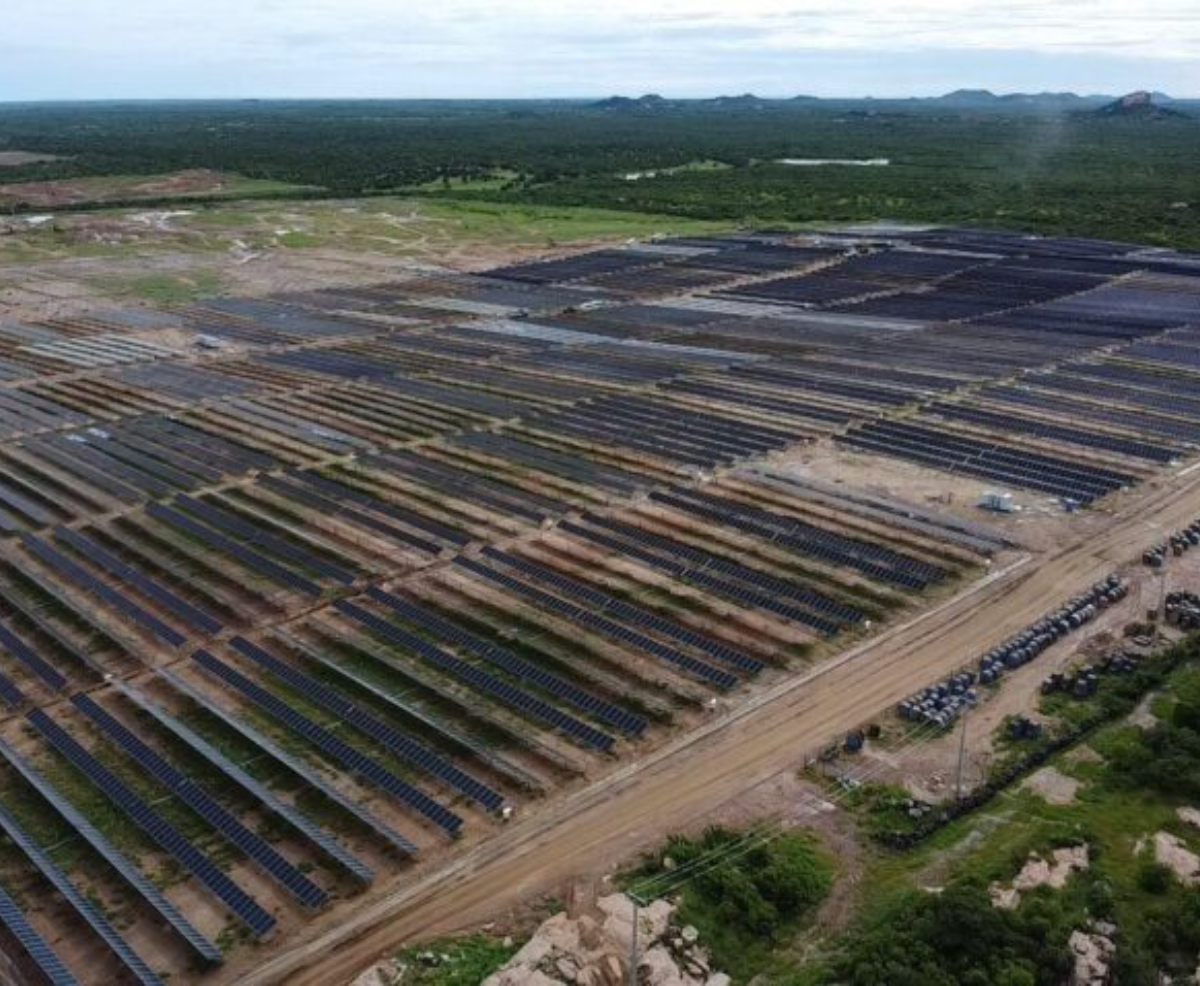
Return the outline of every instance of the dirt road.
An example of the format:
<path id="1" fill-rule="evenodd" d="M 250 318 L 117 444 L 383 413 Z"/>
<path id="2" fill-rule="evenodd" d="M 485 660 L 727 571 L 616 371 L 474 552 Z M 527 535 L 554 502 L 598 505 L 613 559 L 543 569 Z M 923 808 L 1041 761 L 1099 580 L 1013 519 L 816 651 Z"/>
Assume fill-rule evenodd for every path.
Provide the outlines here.
<path id="1" fill-rule="evenodd" d="M 1185 526 L 1200 515 L 1200 473 L 1191 472 L 1129 504 L 1103 533 L 993 575 L 986 582 L 918 618 L 877 637 L 805 677 L 787 681 L 638 762 L 630 764 L 585 790 L 518 822 L 442 870 L 349 914 L 336 928 L 312 937 L 250 971 L 239 971 L 237 982 L 248 985 L 329 986 L 347 981 L 366 966 L 407 942 L 466 928 L 504 914 L 521 901 L 559 888 L 574 875 L 602 872 L 630 854 L 643 833 L 681 825 L 801 762 L 802 758 L 1028 625 L 1066 598 L 1140 555 L 1145 546 L 1162 536 L 1147 521 L 1167 530 Z"/>

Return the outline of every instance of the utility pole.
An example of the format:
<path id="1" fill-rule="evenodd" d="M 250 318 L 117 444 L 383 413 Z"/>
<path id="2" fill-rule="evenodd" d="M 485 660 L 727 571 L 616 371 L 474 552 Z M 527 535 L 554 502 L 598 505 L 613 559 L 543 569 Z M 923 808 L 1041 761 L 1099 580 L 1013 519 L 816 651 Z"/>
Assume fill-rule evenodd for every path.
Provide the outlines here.
<path id="1" fill-rule="evenodd" d="M 957 770 L 956 793 L 956 799 L 961 801 L 963 797 L 965 762 L 967 727 L 967 723 L 970 707 L 965 705 L 961 720 L 961 727 L 960 731 Z"/>
<path id="2" fill-rule="evenodd" d="M 631 949 L 628 977 L 628 986 L 638 986 L 638 967 L 640 962 L 639 951 L 639 900 L 635 892 L 630 891 L 630 898 L 632 906 Z"/>
<path id="3" fill-rule="evenodd" d="M 1163 627 L 1166 623 L 1166 603 L 1168 591 L 1168 572 L 1174 548 L 1168 543 L 1167 549 L 1164 553 L 1160 577 L 1160 595 L 1157 609 L 1159 626 Z"/>

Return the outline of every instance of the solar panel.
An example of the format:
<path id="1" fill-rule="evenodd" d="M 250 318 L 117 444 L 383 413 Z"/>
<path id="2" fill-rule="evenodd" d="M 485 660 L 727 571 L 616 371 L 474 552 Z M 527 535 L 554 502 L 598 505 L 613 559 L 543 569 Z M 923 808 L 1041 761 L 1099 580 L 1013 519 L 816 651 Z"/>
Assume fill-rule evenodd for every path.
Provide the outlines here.
<path id="1" fill-rule="evenodd" d="M 171 646 L 176 648 L 186 642 L 187 637 L 120 593 L 103 583 L 52 547 L 32 535 L 22 536 L 22 544 L 40 560 L 115 608 Z"/>
<path id="2" fill-rule="evenodd" d="M 763 663 L 729 646 L 635 605 L 619 599 L 540 564 L 487 546 L 482 553 L 487 557 L 547 583 L 567 596 L 583 600 L 603 611 L 608 611 L 628 622 L 647 627 L 663 635 L 705 652 L 730 665 L 752 674 L 762 671 Z"/>
<path id="3" fill-rule="evenodd" d="M 0 739 L 0 754 L 46 801 L 66 821 L 74 828 L 75 832 L 104 858 L 139 896 L 167 922 L 205 963 L 212 964 L 220 963 L 222 959 L 220 951 L 194 928 L 162 894 L 160 890 L 149 880 L 139 870 L 29 763 L 4 741 Z"/>
<path id="4" fill-rule="evenodd" d="M 0 921 L 18 942 L 46 979 L 53 986 L 77 986 L 78 981 L 61 960 L 29 922 L 24 913 L 7 891 L 0 887 Z"/>
<path id="5" fill-rule="evenodd" d="M 294 545 L 282 537 L 267 532 L 256 523 L 244 519 L 230 510 L 186 496 L 180 496 L 175 499 L 176 504 L 212 526 L 238 536 L 274 555 L 344 585 L 351 585 L 354 581 L 354 575 L 342 567 L 329 563 L 310 551 Z"/>
<path id="6" fill-rule="evenodd" d="M 27 833 L 6 807 L 0 804 L 0 827 L 78 914 L 106 944 L 133 978 L 144 986 L 161 986 L 162 982 L 113 927 L 103 913 L 87 899 L 54 862 L 31 835 Z"/>
<path id="7" fill-rule="evenodd" d="M 23 693 L 11 679 L 0 673 L 0 697 L 10 709 L 15 709 L 21 706 L 25 701 L 25 697 Z"/>
<path id="8" fill-rule="evenodd" d="M 44 682 L 57 692 L 67 687 L 68 682 L 58 671 L 35 652 L 9 628 L 0 623 L 0 645 L 20 660 L 28 667 Z"/>
<path id="9" fill-rule="evenodd" d="M 241 636 L 230 639 L 230 646 L 318 705 L 334 713 L 364 734 L 374 739 L 396 756 L 476 801 L 489 810 L 498 812 L 505 806 L 503 797 L 437 754 L 367 712 L 336 690 L 321 683 L 273 656 Z"/>
<path id="10" fill-rule="evenodd" d="M 457 646 L 486 659 L 516 677 L 528 680 L 550 693 L 570 703 L 596 717 L 634 735 L 640 735 L 646 728 L 646 720 L 584 691 L 562 678 L 523 659 L 503 648 L 492 644 L 407 600 L 373 587 L 366 593 L 370 598 L 387 606 L 410 622 L 436 634 Z"/>
<path id="11" fill-rule="evenodd" d="M 281 699 L 261 687 L 206 651 L 195 651 L 191 657 L 199 665 L 237 690 L 261 709 L 269 713 L 353 772 L 362 776 L 452 835 L 456 835 L 462 825 L 462 819 L 416 788 L 397 777 L 376 762 L 297 711 Z"/>
<path id="12" fill-rule="evenodd" d="M 61 527 L 55 530 L 55 537 L 70 545 L 90 561 L 141 592 L 193 627 L 208 635 L 219 633 L 224 628 L 218 620 L 161 586 L 133 567 L 125 563 L 93 540 L 73 529 Z"/>
<path id="13" fill-rule="evenodd" d="M 539 778 L 507 759 L 484 742 L 454 727 L 424 710 L 418 701 L 411 700 L 408 694 L 395 692 L 381 687 L 350 668 L 327 657 L 304 641 L 283 629 L 275 628 L 270 633 L 293 651 L 357 689 L 370 695 L 388 708 L 416 721 L 421 728 L 456 750 L 486 765 L 496 772 L 527 790 L 544 793 L 547 787 Z"/>
<path id="14" fill-rule="evenodd" d="M 369 831 L 379 836 L 406 856 L 416 856 L 418 851 L 414 844 L 361 805 L 350 799 L 324 780 L 314 766 L 293 756 L 249 724 L 234 717 L 210 701 L 206 696 L 170 670 L 162 669 L 157 673 L 175 688 L 271 759 L 288 769 L 294 776 L 354 817 Z"/>
<path id="15" fill-rule="evenodd" d="M 691 674 L 720 688 L 730 688 L 737 684 L 737 679 L 733 674 L 713 668 L 704 662 L 667 647 L 652 639 L 527 584 L 467 558 L 459 557 L 454 560 L 454 564 L 529 598 L 551 612 L 615 638 L 644 652 L 659 657 Z"/>
<path id="16" fill-rule="evenodd" d="M 53 746 L 136 825 L 196 877 L 261 939 L 274 929 L 276 920 L 191 843 L 97 760 L 42 710 L 36 708 L 25 717 Z"/>
<path id="17" fill-rule="evenodd" d="M 564 732 L 584 744 L 607 752 L 614 746 L 612 737 L 583 723 L 553 706 L 505 683 L 484 671 L 457 658 L 393 624 L 344 600 L 334 603 L 338 611 L 363 625 L 389 642 L 426 659 L 440 669 L 511 706 Z"/>
<path id="18" fill-rule="evenodd" d="M 197 522 L 185 514 L 159 504 L 152 503 L 147 506 L 146 511 L 149 516 L 182 530 L 211 549 L 225 553 L 253 570 L 282 585 L 312 596 L 319 596 L 322 591 L 319 586 L 282 565 L 257 553 Z"/>
<path id="19" fill-rule="evenodd" d="M 441 546 L 427 539 L 418 536 L 375 517 L 319 495 L 310 490 L 299 487 L 273 476 L 263 476 L 258 481 L 261 486 L 280 496 L 321 511 L 326 515 L 348 521 L 384 535 L 391 539 L 434 555 L 441 551 Z"/>
<path id="20" fill-rule="evenodd" d="M 463 532 L 414 511 L 410 511 L 368 495 L 343 483 L 337 482 L 313 473 L 299 471 L 292 474 L 293 478 L 317 489 L 328 495 L 340 500 L 344 499 L 424 531 L 458 546 L 466 545 L 472 539 Z"/>
<path id="21" fill-rule="evenodd" d="M 340 843 L 290 804 L 280 798 L 165 709 L 129 684 L 117 681 L 113 684 L 123 694 L 223 774 L 226 778 L 259 801 L 271 812 L 285 821 L 305 838 L 362 883 L 370 883 L 374 875 L 371 869 L 346 850 Z"/>
<path id="22" fill-rule="evenodd" d="M 72 703 L 90 719 L 132 759 L 157 781 L 170 790 L 187 806 L 289 891 L 306 907 L 313 909 L 323 906 L 328 900 L 328 894 L 310 880 L 260 836 L 250 830 L 201 787 L 146 744 L 88 695 L 80 694 L 72 697 Z"/>

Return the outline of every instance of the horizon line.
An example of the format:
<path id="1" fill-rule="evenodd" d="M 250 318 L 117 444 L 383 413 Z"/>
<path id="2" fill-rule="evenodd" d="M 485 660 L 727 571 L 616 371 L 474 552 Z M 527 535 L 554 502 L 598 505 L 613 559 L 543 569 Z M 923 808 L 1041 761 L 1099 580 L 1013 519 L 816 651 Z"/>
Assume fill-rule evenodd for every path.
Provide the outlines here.
<path id="1" fill-rule="evenodd" d="M 816 102 L 898 102 L 939 100 L 962 93 L 994 96 L 998 99 L 1009 97 L 1069 96 L 1081 99 L 1118 99 L 1136 92 L 1146 92 L 1175 101 L 1199 101 L 1200 94 L 1181 96 L 1154 89 L 1131 90 L 1126 93 L 1080 92 L 1073 90 L 1019 90 L 1003 91 L 965 86 L 937 94 L 849 95 L 831 95 L 819 96 L 808 93 L 785 95 L 761 95 L 751 92 L 725 92 L 704 96 L 667 96 L 659 92 L 649 91 L 632 95 L 611 92 L 589 95 L 489 96 L 422 96 L 364 95 L 360 96 L 304 95 L 256 95 L 234 96 L 225 95 L 149 96 L 63 96 L 0 98 L 0 106 L 56 104 L 152 103 L 222 102 L 227 103 L 263 102 L 395 102 L 490 103 L 563 103 L 594 102 L 620 98 L 636 100 L 655 95 L 669 102 L 686 103 L 752 97 L 765 102 L 811 101 Z"/>

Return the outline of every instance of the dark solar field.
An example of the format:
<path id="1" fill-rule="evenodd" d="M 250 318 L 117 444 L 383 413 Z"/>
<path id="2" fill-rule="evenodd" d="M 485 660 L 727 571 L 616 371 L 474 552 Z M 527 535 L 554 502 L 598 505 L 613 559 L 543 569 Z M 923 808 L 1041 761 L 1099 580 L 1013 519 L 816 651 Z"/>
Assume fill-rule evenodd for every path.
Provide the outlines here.
<path id="1" fill-rule="evenodd" d="M 706 709 L 816 661 L 977 576 L 1009 543 L 991 529 L 888 506 L 869 491 L 772 475 L 792 454 L 816 446 L 1014 492 L 1043 507 L 1095 507 L 1194 456 L 1200 443 L 1200 272 L 1188 258 L 1132 245 L 936 229 L 901 237 L 793 238 L 785 234 L 666 241 L 583 253 L 468 275 L 438 274 L 364 288 L 205 302 L 162 315 L 177 331 L 172 345 L 143 337 L 147 320 L 97 317 L 0 324 L 0 826 L 8 837 L 0 867 L 0 921 L 51 982 L 229 981 L 256 940 L 299 934 L 312 914 L 400 884 L 425 860 L 437 861 L 702 717 Z"/>

